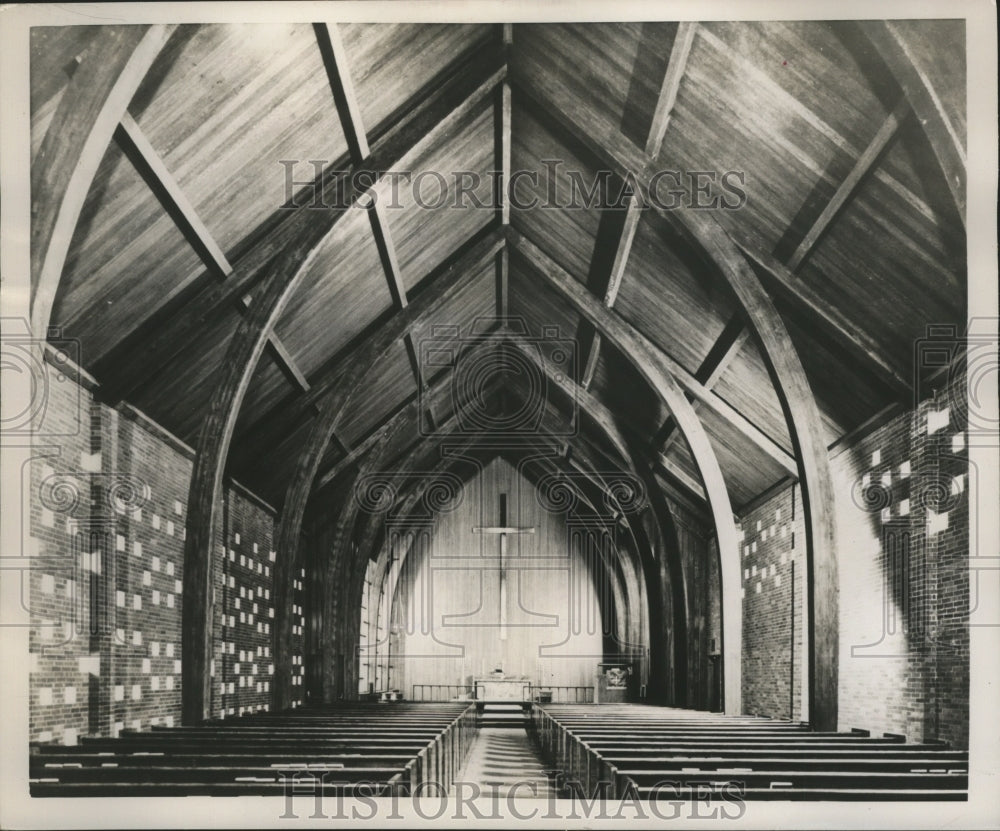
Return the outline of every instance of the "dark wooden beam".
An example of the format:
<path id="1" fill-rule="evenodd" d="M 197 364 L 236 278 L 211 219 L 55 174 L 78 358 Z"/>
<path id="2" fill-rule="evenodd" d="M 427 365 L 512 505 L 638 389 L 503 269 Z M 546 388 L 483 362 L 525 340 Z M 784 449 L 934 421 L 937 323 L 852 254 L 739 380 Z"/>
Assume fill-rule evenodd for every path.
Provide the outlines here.
<path id="1" fill-rule="evenodd" d="M 852 197 L 862 182 L 874 168 L 898 134 L 901 126 L 910 112 L 909 103 L 904 98 L 882 124 L 874 137 L 859 157 L 846 178 L 841 183 L 832 197 L 816 220 L 806 233 L 787 262 L 788 268 L 794 273 L 808 256 L 833 221 Z"/>
<path id="2" fill-rule="evenodd" d="M 168 168 L 131 115 L 126 110 L 114 135 L 116 142 L 153 192 L 165 210 L 206 267 L 220 279 L 228 278 L 233 269 L 226 256 Z M 273 358 L 293 385 L 308 391 L 309 384 L 292 356 L 273 330 L 268 336 Z M 243 313 L 249 305 L 249 300 L 244 297 L 238 306 Z"/>
<path id="3" fill-rule="evenodd" d="M 197 283 L 188 287 L 99 359 L 96 373 L 112 397 L 127 397 L 198 343 L 198 334 L 221 313 L 229 309 L 244 296 L 257 294 L 267 275 L 269 265 L 315 225 L 320 213 L 353 205 L 365 190 L 357 188 L 391 170 L 410 154 L 436 142 L 473 118 L 498 84 L 506 77 L 506 67 L 497 63 L 497 56 L 488 54 L 472 67 L 465 58 L 437 90 L 413 102 L 376 140 L 368 160 L 359 167 L 344 159 L 333 161 L 313 183 L 295 196 L 291 203 L 278 210 L 263 232 L 244 244 L 239 255 L 232 259 L 234 270 L 229 280 Z"/>
<path id="4" fill-rule="evenodd" d="M 403 336 L 411 332 L 415 325 L 444 307 L 470 285 L 477 278 L 477 269 L 464 271 L 455 270 L 439 279 L 398 312 L 353 354 L 346 370 L 321 404 L 319 414 L 312 423 L 304 445 L 300 450 L 296 464 L 287 488 L 275 536 L 276 563 L 290 564 L 294 562 L 308 499 L 330 438 L 357 393 L 364 388 L 371 370 Z M 274 633 L 275 654 L 285 654 L 288 660 L 275 662 L 275 674 L 291 675 L 290 655 L 287 646 L 290 642 L 291 620 L 276 614 Z M 292 572 L 276 568 L 275 594 L 290 601 L 292 594 Z M 401 420 L 393 424 L 388 433 L 399 428 Z M 485 256 L 493 256 L 492 248 Z M 283 582 L 278 581 L 279 572 Z"/>
<path id="5" fill-rule="evenodd" d="M 313 420 L 327 395 L 341 384 L 345 375 L 375 339 L 385 337 L 387 329 L 396 332 L 397 341 L 407 332 L 414 318 L 413 310 L 409 307 L 394 311 L 379 324 L 331 358 L 323 367 L 313 374 L 312 386 L 308 393 L 293 396 L 282 401 L 265 416 L 253 423 L 239 438 L 240 444 L 251 447 L 274 447 L 281 439 Z M 504 248 L 504 237 L 498 228 L 488 228 L 475 234 L 463 243 L 448 259 L 421 282 L 429 292 L 435 286 L 444 286 L 475 272 Z"/>
<path id="6" fill-rule="evenodd" d="M 743 254 L 766 276 L 769 286 L 778 290 L 787 304 L 798 314 L 825 333 L 875 377 L 900 393 L 910 394 L 909 369 L 895 366 L 883 356 L 883 350 L 870 335 L 828 304 L 806 285 L 796 278 L 788 268 L 768 255 L 738 244 Z M 530 83 L 524 83 L 514 71 L 511 82 L 518 95 L 533 102 L 537 111 L 561 127 L 576 143 L 574 150 L 585 153 L 623 178 L 633 175 L 645 203 L 675 229 L 678 211 L 671 210 L 649 198 L 649 181 L 655 173 L 655 165 L 631 142 L 623 140 L 619 129 L 597 123 L 582 105 L 572 104 L 572 111 L 563 110 L 573 99 L 567 92 L 557 100 L 540 98 Z"/>
<path id="7" fill-rule="evenodd" d="M 59 102 L 31 168 L 32 219 L 30 233 L 31 329 L 37 341 L 44 342 L 69 247 L 94 176 L 130 101 L 175 27 L 162 25 L 146 26 L 104 27 L 86 49 Z"/>
<path id="8" fill-rule="evenodd" d="M 868 20 L 855 22 L 857 27 L 873 46 L 901 88 L 927 136 L 953 198 L 961 222 L 966 223 L 966 194 L 967 158 L 964 143 L 942 104 L 942 98 L 931 77 L 930 69 L 907 41 L 898 23 L 891 20 Z"/>
<path id="9" fill-rule="evenodd" d="M 737 314 L 730 318 L 695 374 L 696 378 L 710 390 L 716 385 L 745 342 L 749 334 L 741 317 Z M 665 422 L 653 440 L 653 448 L 659 448 L 664 455 L 676 440 L 676 424 L 669 415 Z"/>
<path id="10" fill-rule="evenodd" d="M 677 29 L 648 136 L 645 152 L 648 157 L 656 158 L 660 153 L 686 66 L 697 28 L 697 22 L 680 22 Z"/>
<path id="11" fill-rule="evenodd" d="M 209 716 L 210 680 L 207 670 L 211 654 L 211 571 L 223 473 L 239 410 L 270 332 L 307 270 L 311 260 L 336 223 L 364 192 L 350 177 L 344 183 L 343 201 L 335 205 L 312 206 L 296 215 L 295 232 L 264 264 L 266 275 L 245 316 L 232 336 L 199 436 L 188 502 L 188 531 L 185 542 L 183 632 L 186 654 L 182 666 L 182 715 L 185 723 L 198 723 Z M 500 70 L 457 100 L 448 96 L 439 101 L 432 118 L 408 123 L 408 129 L 378 149 L 371 169 L 378 174 L 389 170 L 415 148 L 428 146 L 447 133 L 481 102 L 504 77 Z M 280 557 L 293 557 L 298 543 L 298 531 L 293 538 L 286 535 Z M 297 505 L 286 500 L 283 516 Z M 328 431 L 322 446 L 330 440 Z"/>
<path id="12" fill-rule="evenodd" d="M 647 138 L 646 151 L 647 155 L 655 158 L 660 153 L 693 40 L 697 24 L 690 22 L 681 22 L 678 27 Z M 604 301 L 607 308 L 614 308 L 642 210 L 638 195 L 634 192 L 629 194 L 624 220 L 618 232 L 614 254 L 604 284 Z M 590 347 L 581 381 L 583 389 L 589 389 L 595 373 L 601 346 L 601 336 L 594 330 L 591 334 Z M 600 256 L 595 246 L 595 260 Z M 609 210 L 621 210 L 617 206 Z"/>
<path id="13" fill-rule="evenodd" d="M 722 624 L 724 639 L 724 696 L 726 713 L 741 713 L 742 625 L 738 589 L 741 585 L 739 547 L 729 495 L 711 443 L 675 376 L 676 367 L 656 346 L 593 296 L 577 281 L 523 236 L 509 228 L 509 239 L 537 273 L 544 277 L 547 284 L 584 316 L 623 353 L 661 398 L 673 414 L 691 450 L 702 479 L 715 522 L 722 564 L 720 576 L 723 588 Z"/>
<path id="14" fill-rule="evenodd" d="M 371 152 L 351 76 L 348 67 L 346 52 L 342 42 L 337 24 L 314 23 L 313 27 L 345 137 L 353 164 L 359 164 L 369 157 Z"/>

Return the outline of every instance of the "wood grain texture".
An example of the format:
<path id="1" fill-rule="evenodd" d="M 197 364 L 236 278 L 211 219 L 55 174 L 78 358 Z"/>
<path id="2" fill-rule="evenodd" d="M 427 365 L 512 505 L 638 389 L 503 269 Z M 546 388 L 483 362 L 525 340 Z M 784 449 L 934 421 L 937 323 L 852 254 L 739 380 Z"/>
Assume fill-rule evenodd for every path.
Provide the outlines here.
<path id="1" fill-rule="evenodd" d="M 31 177 L 32 210 L 31 241 L 32 331 L 44 338 L 71 241 L 90 186 L 110 139 L 133 95 L 172 31 L 173 26 L 110 27 L 89 44 L 54 113 L 32 166 Z"/>

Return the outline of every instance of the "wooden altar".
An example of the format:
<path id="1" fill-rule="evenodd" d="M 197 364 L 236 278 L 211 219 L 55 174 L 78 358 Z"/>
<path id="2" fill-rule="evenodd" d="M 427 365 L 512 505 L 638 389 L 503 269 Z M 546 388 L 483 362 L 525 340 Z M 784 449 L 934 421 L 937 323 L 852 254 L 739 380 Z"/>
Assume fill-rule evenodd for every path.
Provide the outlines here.
<path id="1" fill-rule="evenodd" d="M 476 700 L 480 702 L 519 703 L 530 701 L 531 681 L 527 679 L 499 678 L 494 677 L 474 678 Z"/>

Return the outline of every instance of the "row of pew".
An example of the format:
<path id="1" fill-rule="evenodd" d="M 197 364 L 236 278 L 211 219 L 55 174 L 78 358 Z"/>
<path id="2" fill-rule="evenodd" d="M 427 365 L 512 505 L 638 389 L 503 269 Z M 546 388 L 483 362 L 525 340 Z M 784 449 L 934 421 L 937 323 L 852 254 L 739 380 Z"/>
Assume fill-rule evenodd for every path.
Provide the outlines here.
<path id="1" fill-rule="evenodd" d="M 902 736 L 871 737 L 867 731 L 818 732 L 801 723 L 749 716 L 737 717 L 679 709 L 628 704 L 622 705 L 554 705 L 533 707 L 531 725 L 542 750 L 571 786 L 582 790 L 588 798 L 601 792 L 609 798 L 670 799 L 702 798 L 709 793 L 750 800 L 965 800 L 968 787 L 968 754 L 939 742 L 907 743 Z"/>
<path id="2" fill-rule="evenodd" d="M 279 714 L 258 714 L 186 727 L 155 727 L 148 731 L 122 731 L 117 738 L 84 737 L 78 747 L 32 744 L 29 768 L 31 796 L 289 795 L 321 792 L 374 796 L 417 793 L 435 783 L 445 790 L 451 787 L 477 731 L 476 708 L 468 703 L 439 704 L 369 704 L 301 709 Z"/>

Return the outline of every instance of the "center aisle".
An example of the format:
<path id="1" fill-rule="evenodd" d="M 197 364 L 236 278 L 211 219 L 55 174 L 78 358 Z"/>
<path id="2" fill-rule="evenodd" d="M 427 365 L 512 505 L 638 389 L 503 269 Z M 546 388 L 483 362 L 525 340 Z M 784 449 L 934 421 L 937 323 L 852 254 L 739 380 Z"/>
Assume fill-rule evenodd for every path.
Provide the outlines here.
<path id="1" fill-rule="evenodd" d="M 517 798 L 531 798 L 548 799 L 554 790 L 549 778 L 547 770 L 536 748 L 523 727 L 509 728 L 482 727 L 475 739 L 464 766 L 457 777 L 457 781 L 477 784 L 484 796 L 494 794 L 504 797 L 516 786 L 513 795 Z"/>

